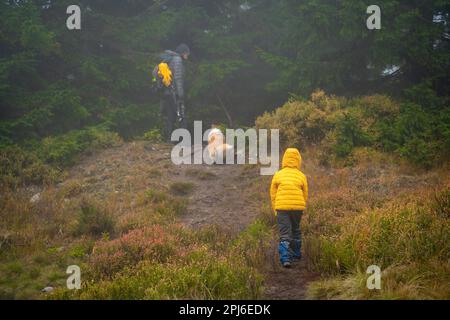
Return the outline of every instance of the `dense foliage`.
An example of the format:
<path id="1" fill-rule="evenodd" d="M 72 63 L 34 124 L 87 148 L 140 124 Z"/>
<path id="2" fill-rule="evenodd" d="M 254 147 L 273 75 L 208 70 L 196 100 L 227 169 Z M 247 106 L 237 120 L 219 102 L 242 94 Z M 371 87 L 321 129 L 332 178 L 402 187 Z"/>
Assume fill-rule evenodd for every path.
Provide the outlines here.
<path id="1" fill-rule="evenodd" d="M 146 1 L 140 0 L 116 1 L 89 1 L 12 0 L 0 2 L 0 148 L 19 146 L 43 163 L 61 166 L 71 164 L 78 153 L 90 146 L 87 140 L 99 137 L 91 131 L 100 129 L 102 137 L 108 137 L 108 132 L 117 133 L 125 138 L 135 137 L 158 129 L 161 125 L 157 95 L 151 89 L 151 69 L 158 61 L 158 55 L 165 49 L 172 49 L 181 42 L 188 43 L 193 54 L 187 64 L 187 106 L 189 118 L 236 127 L 253 123 L 255 117 L 284 103 L 290 95 L 306 98 L 317 88 L 345 97 L 380 94 L 385 94 L 403 102 L 395 128 L 390 127 L 392 119 L 380 118 L 377 125 L 386 138 L 382 143 L 385 151 L 395 150 L 417 162 L 429 165 L 434 150 L 448 149 L 448 103 L 450 59 L 448 24 L 450 7 L 447 1 L 437 0 L 424 2 L 383 0 L 378 3 L 382 14 L 382 30 L 367 30 L 366 23 L 368 2 L 360 0 L 307 0 L 303 1 L 235 0 Z M 352 145 L 363 145 L 382 138 L 370 136 L 357 137 L 351 141 L 344 137 L 354 125 L 356 115 L 349 115 L 340 125 L 334 138 L 342 140 L 337 155 L 349 154 Z M 66 27 L 67 7 L 75 3 L 81 7 L 81 30 L 70 30 Z"/>
<path id="2" fill-rule="evenodd" d="M 270 113 L 266 112 L 256 120 L 256 126 L 260 128 L 279 128 L 282 147 L 295 146 L 301 149 L 313 146 L 319 146 L 322 164 L 328 164 L 337 160 L 351 165 L 353 156 L 359 149 L 364 148 L 384 152 L 393 153 L 418 166 L 428 168 L 441 164 L 448 160 L 450 155 L 450 109 L 446 108 L 440 112 L 431 112 L 410 100 L 404 100 L 401 104 L 384 95 L 375 95 L 353 98 L 345 98 L 327 95 L 322 91 L 315 91 L 309 100 L 291 100 L 283 106 Z"/>

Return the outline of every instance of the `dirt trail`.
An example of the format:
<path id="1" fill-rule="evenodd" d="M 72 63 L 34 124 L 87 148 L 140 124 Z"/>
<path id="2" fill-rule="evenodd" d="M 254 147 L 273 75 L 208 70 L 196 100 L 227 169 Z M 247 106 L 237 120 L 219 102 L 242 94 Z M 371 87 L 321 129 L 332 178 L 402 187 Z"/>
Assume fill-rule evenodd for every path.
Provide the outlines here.
<path id="1" fill-rule="evenodd" d="M 188 214 L 182 217 L 181 221 L 187 225 L 192 227 L 196 227 L 205 225 L 216 224 L 236 232 L 241 231 L 252 222 L 258 213 L 257 207 L 255 201 L 251 199 L 251 194 L 243 192 L 250 179 L 243 176 L 242 166 L 234 165 L 212 165 L 183 165 L 178 168 L 183 172 L 181 179 L 193 182 L 192 172 L 201 176 L 206 176 L 195 181 L 194 176 L 195 189 L 189 200 Z"/>
<path id="2" fill-rule="evenodd" d="M 194 228 L 211 225 L 217 225 L 234 233 L 242 231 L 260 214 L 261 204 L 254 191 L 268 188 L 268 179 L 261 179 L 258 167 L 247 165 L 185 165 L 175 166 L 170 159 L 171 145 L 165 145 L 151 144 L 147 142 L 134 142 L 105 150 L 93 156 L 84 157 L 69 173 L 69 178 L 62 184 L 67 184 L 69 180 L 80 181 L 86 191 L 91 192 L 101 198 L 107 198 L 109 194 L 115 194 L 119 197 L 125 198 L 131 194 L 141 192 L 150 187 L 163 187 L 168 188 L 173 183 L 189 183 L 193 185 L 193 190 L 187 196 L 189 200 L 187 214 L 180 217 L 180 221 L 187 226 Z M 275 234 L 272 250 L 267 256 L 271 257 L 267 263 L 266 270 L 266 297 L 270 299 L 304 299 L 307 284 L 317 277 L 307 271 L 304 262 L 297 263 L 290 269 L 284 269 L 279 266 L 276 249 L 277 243 Z M 160 175 L 157 179 L 153 176 L 156 171 Z"/>
<path id="3" fill-rule="evenodd" d="M 189 212 L 181 221 L 186 224 L 193 227 L 202 225 L 215 224 L 236 231 L 241 231 L 255 219 L 261 209 L 261 205 L 246 188 L 253 181 L 261 181 L 257 167 L 237 165 L 203 165 L 194 165 L 180 166 L 186 178 L 186 170 L 192 170 L 193 167 L 209 176 L 214 174 L 214 178 L 202 182 L 190 199 Z M 265 296 L 269 299 L 281 299 L 296 300 L 305 299 L 308 282 L 318 279 L 318 275 L 308 271 L 304 260 L 296 263 L 289 269 L 282 268 L 278 262 L 277 243 L 275 238 L 266 268 Z"/>

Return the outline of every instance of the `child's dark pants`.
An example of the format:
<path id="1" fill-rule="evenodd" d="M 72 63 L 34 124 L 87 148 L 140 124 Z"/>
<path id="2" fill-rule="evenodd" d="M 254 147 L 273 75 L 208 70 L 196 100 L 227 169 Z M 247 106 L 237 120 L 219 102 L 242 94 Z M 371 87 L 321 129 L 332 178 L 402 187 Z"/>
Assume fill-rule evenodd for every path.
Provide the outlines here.
<path id="1" fill-rule="evenodd" d="M 300 223 L 303 211 L 291 211 L 277 210 L 277 222 L 279 227 L 280 241 L 279 247 L 280 261 L 283 265 L 286 262 L 291 262 L 292 258 L 299 259 L 301 258 L 301 238 Z"/>

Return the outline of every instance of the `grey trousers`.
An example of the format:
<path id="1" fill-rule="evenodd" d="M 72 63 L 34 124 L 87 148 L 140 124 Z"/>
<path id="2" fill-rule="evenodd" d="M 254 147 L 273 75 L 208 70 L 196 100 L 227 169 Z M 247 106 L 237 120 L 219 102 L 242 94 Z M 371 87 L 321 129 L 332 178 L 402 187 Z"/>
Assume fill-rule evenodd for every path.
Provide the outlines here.
<path id="1" fill-rule="evenodd" d="M 168 95 L 164 94 L 166 95 L 162 95 L 160 102 L 160 110 L 162 115 L 164 119 L 165 124 L 163 132 L 163 135 L 166 140 L 170 140 L 171 135 L 177 118 L 177 107 L 176 102 L 173 97 L 172 95 Z"/>
<path id="2" fill-rule="evenodd" d="M 277 221 L 279 229 L 280 242 L 286 241 L 291 242 L 294 240 L 301 240 L 300 222 L 302 217 L 303 211 L 287 211 L 277 210 Z"/>

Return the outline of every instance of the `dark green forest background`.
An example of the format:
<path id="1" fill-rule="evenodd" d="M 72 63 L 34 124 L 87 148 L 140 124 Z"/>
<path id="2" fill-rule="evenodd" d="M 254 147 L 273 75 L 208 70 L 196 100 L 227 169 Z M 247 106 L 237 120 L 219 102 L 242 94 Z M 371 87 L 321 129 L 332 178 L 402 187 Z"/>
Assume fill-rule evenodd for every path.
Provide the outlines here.
<path id="1" fill-rule="evenodd" d="M 395 121 L 405 140 L 392 142 L 405 146 L 411 141 L 419 141 L 413 147 L 434 143 L 436 149 L 447 153 L 450 148 L 450 113 L 449 108 L 450 50 L 449 18 L 450 2 L 445 0 L 380 0 L 375 3 L 381 7 L 382 30 L 366 29 L 367 8 L 373 1 L 349 0 L 310 0 L 298 1 L 240 0 L 218 1 L 213 0 L 161 1 L 128 0 L 40 1 L 0 1 L 0 144 L 2 169 L 29 182 L 40 182 L 51 175 L 52 170 L 70 164 L 74 156 L 94 143 L 109 145 L 119 138 L 132 139 L 161 126 L 158 99 L 151 89 L 151 71 L 163 49 L 173 49 L 182 41 L 190 46 L 192 54 L 186 65 L 187 110 L 189 118 L 235 127 L 253 125 L 257 116 L 281 106 L 289 99 L 307 99 L 318 87 L 328 94 L 349 97 L 383 94 L 402 102 L 401 115 Z M 66 26 L 66 9 L 71 3 L 81 6 L 81 30 L 68 30 Z"/>

